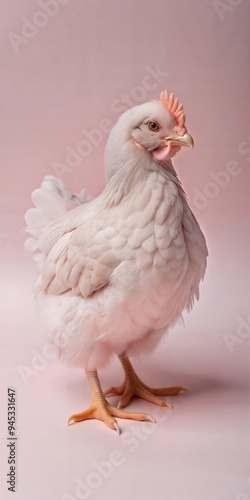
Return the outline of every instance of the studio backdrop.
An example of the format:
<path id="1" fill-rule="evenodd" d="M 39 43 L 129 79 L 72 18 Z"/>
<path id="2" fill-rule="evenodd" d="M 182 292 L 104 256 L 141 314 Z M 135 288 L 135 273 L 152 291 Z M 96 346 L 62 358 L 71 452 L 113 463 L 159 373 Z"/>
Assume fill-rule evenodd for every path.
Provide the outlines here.
<path id="1" fill-rule="evenodd" d="M 249 93 L 250 1 L 244 0 L 0 0 L 0 29 L 1 33 L 0 72 L 1 105 L 0 120 L 1 217 L 0 222 L 1 292 L 0 405 L 1 462 L 0 491 L 2 500 L 79 500 L 88 498 L 98 500 L 247 500 L 250 494 L 249 447 L 249 345 L 250 340 L 249 281 L 249 207 L 250 157 Z M 142 400 L 133 400 L 128 409 L 147 412 L 155 418 L 157 424 L 120 421 L 121 437 L 99 422 L 91 420 L 67 427 L 67 419 L 71 413 L 83 410 L 89 403 L 89 389 L 83 372 L 58 361 L 44 338 L 39 337 L 32 287 L 36 275 L 34 261 L 24 249 L 24 212 L 32 206 L 31 192 L 40 186 L 45 175 L 57 176 L 74 194 L 86 188 L 92 196 L 100 195 L 105 183 L 104 150 L 109 133 L 122 112 L 138 104 L 158 99 L 164 89 L 174 93 L 184 105 L 187 126 L 194 139 L 194 150 L 183 148 L 173 160 L 193 211 L 205 234 L 209 251 L 208 267 L 199 298 L 190 315 L 185 313 L 181 322 L 171 330 L 155 352 L 134 361 L 137 371 L 145 380 L 158 386 L 184 384 L 191 390 L 170 399 L 174 410 L 154 406 Z M 101 373 L 103 388 L 122 381 L 121 366 L 115 361 Z M 15 426 L 8 417 L 8 403 L 15 415 Z M 118 397 L 111 399 L 116 405 Z"/>

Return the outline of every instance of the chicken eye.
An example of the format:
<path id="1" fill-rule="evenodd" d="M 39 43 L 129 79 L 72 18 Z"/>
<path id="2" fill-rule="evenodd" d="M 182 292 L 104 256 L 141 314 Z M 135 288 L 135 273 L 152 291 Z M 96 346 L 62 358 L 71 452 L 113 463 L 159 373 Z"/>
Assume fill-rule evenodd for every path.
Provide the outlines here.
<path id="1" fill-rule="evenodd" d="M 155 121 L 149 121 L 148 124 L 149 129 L 155 132 L 159 131 L 160 127 L 158 123 Z"/>

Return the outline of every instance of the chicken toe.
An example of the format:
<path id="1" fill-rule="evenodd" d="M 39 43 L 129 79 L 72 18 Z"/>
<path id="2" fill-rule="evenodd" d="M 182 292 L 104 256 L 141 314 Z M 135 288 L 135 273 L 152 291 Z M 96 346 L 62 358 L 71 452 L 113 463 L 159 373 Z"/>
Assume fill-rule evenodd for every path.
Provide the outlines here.
<path id="1" fill-rule="evenodd" d="M 159 389 L 150 387 L 142 382 L 136 373 L 130 361 L 124 352 L 119 357 L 125 372 L 125 379 L 122 385 L 116 387 L 112 387 L 108 389 L 103 393 L 106 395 L 112 395 L 110 394 L 122 395 L 117 408 L 123 408 L 128 405 L 132 397 L 136 396 L 160 406 L 164 406 L 173 409 L 172 405 L 167 401 L 163 400 L 158 396 L 171 396 L 178 395 L 180 391 L 189 391 L 189 389 L 185 386 L 164 387 Z"/>
<path id="2" fill-rule="evenodd" d="M 130 419 L 138 421 L 147 421 L 154 422 L 154 420 L 148 415 L 144 413 L 126 412 L 121 409 L 111 405 L 107 402 L 105 398 L 102 390 L 100 384 L 98 376 L 97 371 L 90 371 L 86 370 L 87 375 L 91 391 L 92 398 L 90 407 L 86 410 L 80 413 L 74 414 L 69 417 L 68 421 L 68 425 L 82 421 L 90 419 L 97 419 L 103 421 L 107 426 L 116 431 L 120 434 L 120 430 L 116 420 L 114 417 L 126 419 Z"/>

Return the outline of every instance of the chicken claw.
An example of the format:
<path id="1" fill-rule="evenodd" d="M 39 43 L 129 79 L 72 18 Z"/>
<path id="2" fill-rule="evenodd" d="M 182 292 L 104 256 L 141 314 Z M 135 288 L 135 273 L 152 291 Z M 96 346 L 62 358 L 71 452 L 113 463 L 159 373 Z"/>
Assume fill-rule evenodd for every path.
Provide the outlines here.
<path id="1" fill-rule="evenodd" d="M 121 362 L 125 372 L 125 379 L 122 385 L 118 387 L 112 387 L 108 389 L 103 393 L 106 395 L 112 395 L 110 394 L 122 395 L 118 405 L 118 409 L 123 408 L 128 405 L 133 396 L 136 396 L 141 398 L 152 403 L 172 409 L 172 405 L 168 402 L 161 399 L 157 396 L 173 396 L 178 395 L 180 391 L 190 391 L 186 386 L 180 386 L 168 387 L 157 389 L 152 388 L 143 383 L 137 375 L 130 361 L 125 353 L 119 356 Z"/>
<path id="2" fill-rule="evenodd" d="M 100 384 L 98 376 L 97 371 L 85 371 L 90 385 L 92 399 L 90 407 L 86 410 L 80 413 L 71 415 L 68 420 L 68 426 L 72 423 L 76 423 L 81 421 L 91 419 L 95 419 L 102 420 L 107 426 L 116 431 L 120 434 L 120 430 L 116 420 L 114 417 L 126 419 L 130 419 L 140 421 L 146 421 L 155 422 L 152 417 L 144 413 L 126 412 L 121 409 L 111 405 L 107 402 L 105 398 L 102 390 Z"/>

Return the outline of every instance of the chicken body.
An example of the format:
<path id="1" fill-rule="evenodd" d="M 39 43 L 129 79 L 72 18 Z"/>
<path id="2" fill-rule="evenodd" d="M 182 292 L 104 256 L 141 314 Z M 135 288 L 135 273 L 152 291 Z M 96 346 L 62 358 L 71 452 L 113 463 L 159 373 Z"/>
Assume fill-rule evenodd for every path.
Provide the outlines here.
<path id="1" fill-rule="evenodd" d="M 59 348 L 61 357 L 91 372 L 105 366 L 113 355 L 138 355 L 155 348 L 163 334 L 176 323 L 185 308 L 191 309 L 195 297 L 199 296 L 199 284 L 205 272 L 207 253 L 205 239 L 196 220 L 189 207 L 182 187 L 170 159 L 185 142 L 175 131 L 176 121 L 172 114 L 157 101 L 138 106 L 124 113 L 111 133 L 106 148 L 106 186 L 101 195 L 95 199 L 82 204 L 74 197 L 65 196 L 66 190 L 60 182 L 53 178 L 46 178 L 44 186 L 33 196 L 37 208 L 28 212 L 27 220 L 28 228 L 33 240 L 33 248 L 40 257 L 37 298 L 42 324 L 51 339 Z M 57 217 L 45 205 L 43 198 L 44 193 L 52 200 L 57 191 Z M 151 130 L 152 121 L 157 123 L 159 130 Z"/>

